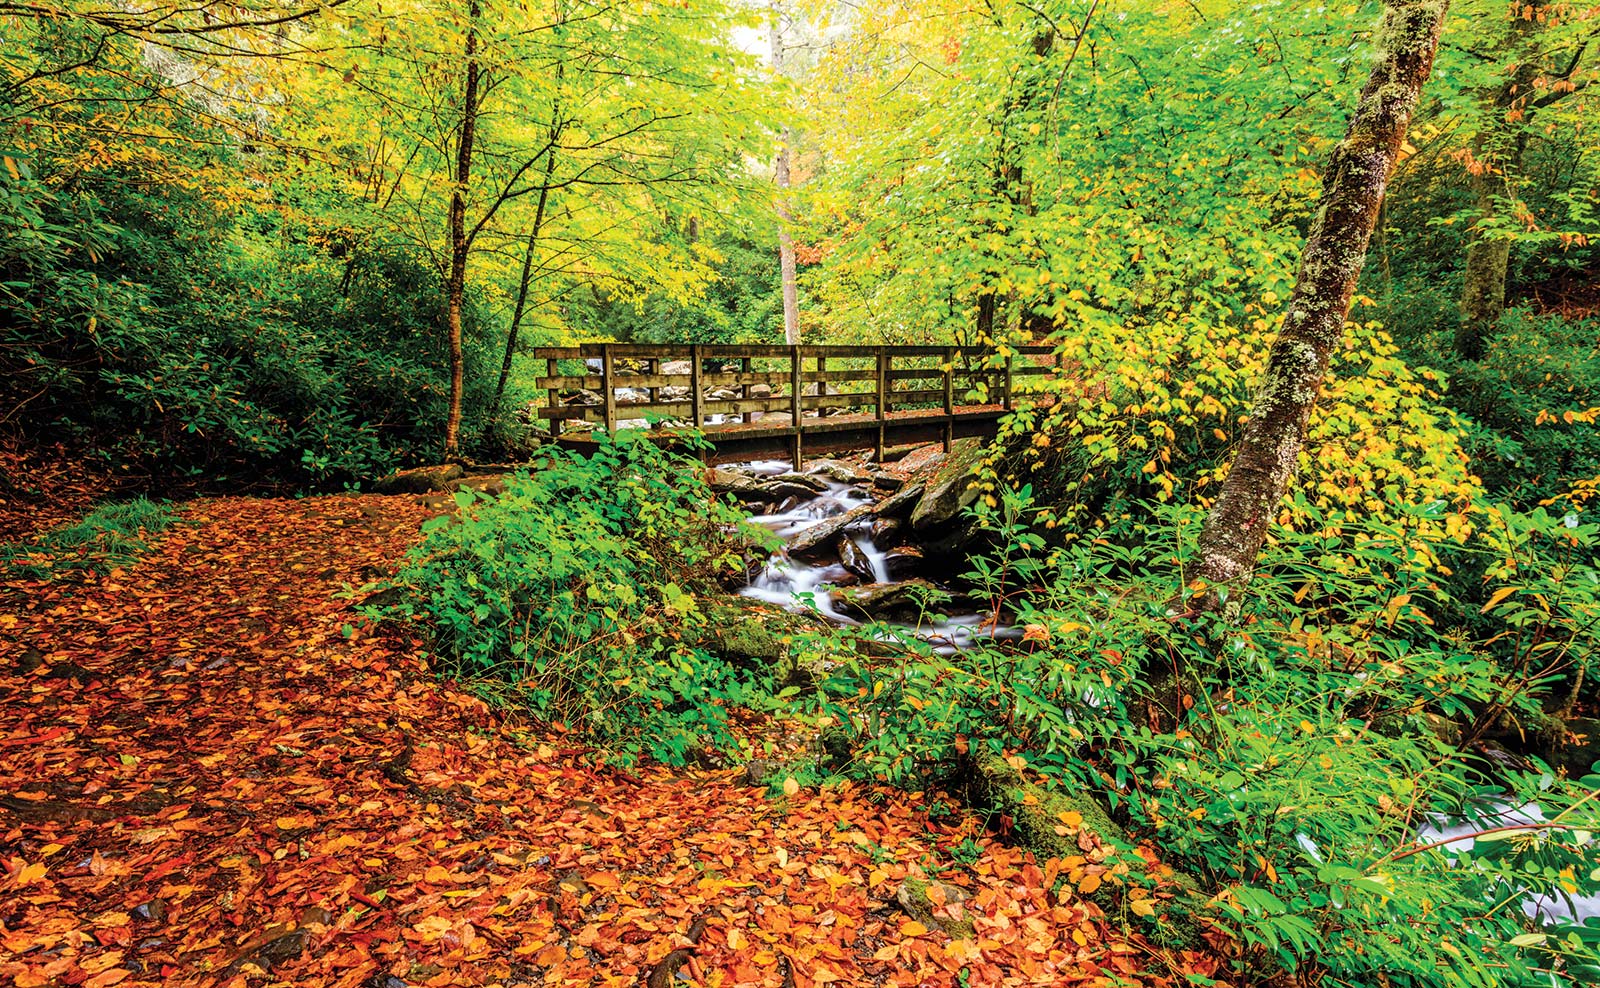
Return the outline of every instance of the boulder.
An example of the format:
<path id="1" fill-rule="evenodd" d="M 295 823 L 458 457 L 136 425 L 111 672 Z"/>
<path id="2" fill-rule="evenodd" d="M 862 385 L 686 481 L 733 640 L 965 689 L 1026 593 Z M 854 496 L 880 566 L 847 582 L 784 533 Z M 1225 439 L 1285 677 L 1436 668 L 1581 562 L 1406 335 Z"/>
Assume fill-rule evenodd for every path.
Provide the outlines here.
<path id="1" fill-rule="evenodd" d="M 914 484 L 902 488 L 897 492 L 876 505 L 873 513 L 880 518 L 904 518 L 909 516 L 917 505 L 925 489 L 924 484 Z"/>
<path id="2" fill-rule="evenodd" d="M 566 406 L 587 405 L 600 405 L 604 402 L 599 394 L 590 390 L 582 390 L 577 392 L 564 395 L 561 402 Z"/>
<path id="3" fill-rule="evenodd" d="M 791 471 L 775 475 L 770 479 L 790 483 L 809 488 L 816 493 L 825 493 L 828 489 L 827 483 L 815 476 L 807 474 L 796 473 Z"/>
<path id="4" fill-rule="evenodd" d="M 864 581 L 870 583 L 876 579 L 870 559 L 857 543 L 847 534 L 840 534 L 837 544 L 837 551 L 841 564 Z"/>
<path id="5" fill-rule="evenodd" d="M 873 584 L 839 590 L 834 596 L 834 606 L 845 614 L 874 620 L 904 622 L 914 622 L 931 609 L 925 603 L 930 594 L 940 593 L 933 585 L 923 580 L 914 580 L 900 583 Z"/>
<path id="6" fill-rule="evenodd" d="M 774 478 L 761 478 L 733 470 L 710 468 L 702 476 L 714 492 L 732 494 L 742 501 L 751 501 L 778 503 L 792 497 L 808 499 L 816 493 L 810 487 Z"/>
<path id="7" fill-rule="evenodd" d="M 971 938 L 975 931 L 974 921 L 964 906 L 968 896 L 965 891 L 953 885 L 923 878 L 907 878 L 897 891 L 895 901 L 910 917 L 926 926 L 939 929 L 956 939 Z"/>
<path id="8" fill-rule="evenodd" d="M 878 518 L 874 523 L 870 533 L 873 544 L 879 548 L 883 549 L 895 546 L 903 537 L 905 522 L 900 518 Z"/>
<path id="9" fill-rule="evenodd" d="M 910 517 L 912 528 L 920 533 L 942 527 L 958 519 L 962 511 L 977 500 L 978 492 L 972 485 L 972 475 L 982 456 L 984 446 L 978 439 L 966 439 L 956 442 L 926 484 L 926 488 Z"/>
<path id="10" fill-rule="evenodd" d="M 698 607 L 708 619 L 697 644 L 736 665 L 773 669 L 780 681 L 815 682 L 825 677 L 825 671 L 808 665 L 799 658 L 799 650 L 793 647 L 795 636 L 825 628 L 827 623 L 813 613 L 793 611 L 749 598 L 729 595 L 700 598 Z"/>
<path id="11" fill-rule="evenodd" d="M 373 492 L 381 494 L 423 494 L 453 490 L 457 481 L 465 475 L 460 464 L 443 464 L 413 468 L 395 472 L 373 483 Z"/>
<path id="12" fill-rule="evenodd" d="M 885 563 L 890 580 L 904 580 L 921 575 L 926 567 L 926 557 L 919 547 L 908 545 L 899 547 L 888 552 L 885 558 Z"/>
<path id="13" fill-rule="evenodd" d="M 857 522 L 869 516 L 873 508 L 870 504 L 860 506 L 842 514 L 828 518 L 806 528 L 788 542 L 787 549 L 790 555 L 800 558 L 814 558 L 826 554 L 832 550 L 836 537 Z"/>
<path id="14" fill-rule="evenodd" d="M 677 360 L 675 361 L 667 361 L 660 364 L 658 372 L 662 375 L 690 375 L 692 371 L 692 362 L 688 360 Z"/>
<path id="15" fill-rule="evenodd" d="M 891 492 L 900 490 L 905 484 L 904 478 L 888 473 L 880 473 L 873 476 L 872 483 L 874 487 Z"/>
<path id="16" fill-rule="evenodd" d="M 870 474 L 848 463 L 833 459 L 824 459 L 807 464 L 806 473 L 823 476 L 842 484 L 867 484 L 873 479 Z"/>
<path id="17" fill-rule="evenodd" d="M 641 404 L 650 402 L 650 395 L 647 389 L 628 387 L 616 388 L 616 401 L 620 404 Z"/>

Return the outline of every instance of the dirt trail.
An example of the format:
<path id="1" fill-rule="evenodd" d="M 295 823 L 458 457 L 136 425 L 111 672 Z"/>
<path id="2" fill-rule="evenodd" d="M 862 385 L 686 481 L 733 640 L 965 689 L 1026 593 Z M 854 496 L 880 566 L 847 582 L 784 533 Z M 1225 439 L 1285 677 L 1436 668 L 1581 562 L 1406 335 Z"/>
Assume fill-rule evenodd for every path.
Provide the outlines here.
<path id="1" fill-rule="evenodd" d="M 1112 932 L 1094 907 L 1048 896 L 1039 868 L 978 834 L 981 857 L 957 868 L 951 852 L 975 830 L 954 816 L 931 821 L 913 796 L 853 787 L 774 800 L 734 774 L 596 770 L 559 742 L 501 732 L 482 703 L 428 677 L 412 643 L 392 634 L 348 638 L 341 629 L 356 618 L 340 589 L 391 571 L 426 513 L 409 499 L 342 496 L 303 500 L 216 499 L 191 506 L 150 557 L 128 570 L 81 584 L 0 583 L 0 983 L 54 985 L 640 985 L 669 953 L 684 961 L 672 983 L 712 985 L 860 984 L 945 985 L 1165 983 L 1147 951 Z M 965 888 L 976 933 L 960 941 L 911 921 L 892 901 L 903 879 L 928 869 Z"/>

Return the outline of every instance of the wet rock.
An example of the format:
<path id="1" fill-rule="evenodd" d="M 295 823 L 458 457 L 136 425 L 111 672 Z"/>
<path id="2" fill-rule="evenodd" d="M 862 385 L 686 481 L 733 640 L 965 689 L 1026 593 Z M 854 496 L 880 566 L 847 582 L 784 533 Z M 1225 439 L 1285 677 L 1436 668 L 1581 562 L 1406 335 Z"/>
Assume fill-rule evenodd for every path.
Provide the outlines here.
<path id="1" fill-rule="evenodd" d="M 840 561 L 843 566 L 867 583 L 876 580 L 871 561 L 865 552 L 849 534 L 841 534 L 836 545 Z"/>
<path id="2" fill-rule="evenodd" d="M 905 522 L 898 518 L 877 518 L 871 529 L 871 538 L 874 545 L 881 549 L 889 548 L 895 546 L 903 537 Z"/>
<path id="3" fill-rule="evenodd" d="M 924 491 L 924 484 L 915 484 L 901 489 L 875 506 L 874 514 L 881 518 L 906 518 L 914 511 Z"/>
<path id="4" fill-rule="evenodd" d="M 818 494 L 828 492 L 828 485 L 826 481 L 814 475 L 791 472 L 786 472 L 773 476 L 772 480 L 790 483 L 806 487 Z"/>
<path id="5" fill-rule="evenodd" d="M 904 478 L 893 474 L 885 473 L 880 473 L 873 476 L 872 483 L 875 488 L 891 492 L 900 490 L 905 484 Z"/>
<path id="6" fill-rule="evenodd" d="M 838 536 L 856 522 L 870 516 L 874 506 L 867 504 L 809 526 L 790 541 L 787 548 L 791 556 L 804 559 L 814 559 L 831 551 Z"/>
<path id="7" fill-rule="evenodd" d="M 866 484 L 872 482 L 872 475 L 846 462 L 832 459 L 824 459 L 807 464 L 806 473 L 823 476 L 842 484 Z"/>
<path id="8" fill-rule="evenodd" d="M 692 375 L 692 362 L 688 360 L 677 360 L 675 361 L 667 361 L 660 364 L 658 372 L 662 375 Z"/>
<path id="9" fill-rule="evenodd" d="M 886 554 L 884 562 L 891 580 L 899 581 L 913 578 L 923 574 L 927 564 L 924 552 L 919 547 L 908 545 L 895 548 Z"/>
<path id="10" fill-rule="evenodd" d="M 921 444 L 905 444 L 886 448 L 881 457 L 874 455 L 870 457 L 871 462 L 882 463 L 898 462 L 920 449 L 929 448 Z"/>
<path id="11" fill-rule="evenodd" d="M 397 471 L 373 483 L 373 492 L 380 494 L 422 494 L 448 491 L 453 489 L 453 483 L 465 476 L 461 465 L 454 463 L 420 467 Z"/>
<path id="12" fill-rule="evenodd" d="M 939 593 L 930 583 L 922 580 L 913 580 L 899 583 L 874 584 L 840 590 L 834 597 L 834 606 L 842 612 L 854 616 L 883 621 L 914 622 L 937 607 L 925 603 L 930 595 Z"/>
<path id="13" fill-rule="evenodd" d="M 131 916 L 137 921 L 158 924 L 164 923 L 167 914 L 167 910 L 163 901 L 159 899 L 151 899 L 132 910 Z"/>
<path id="14" fill-rule="evenodd" d="M 957 520 L 962 511 L 977 500 L 978 492 L 972 485 L 972 474 L 982 456 L 983 446 L 977 438 L 957 441 L 927 483 L 926 489 L 911 515 L 912 528 L 920 532 L 936 529 Z"/>
<path id="15" fill-rule="evenodd" d="M 738 471 L 712 468 L 704 471 L 703 478 L 713 491 L 720 494 L 731 493 L 742 501 L 752 502 L 756 501 L 778 503 L 792 497 L 808 499 L 816 493 L 810 487 L 776 478 L 759 478 Z"/>
<path id="16" fill-rule="evenodd" d="M 663 402 L 683 402 L 690 401 L 692 397 L 691 389 L 686 386 L 666 386 L 658 389 L 658 399 Z"/>

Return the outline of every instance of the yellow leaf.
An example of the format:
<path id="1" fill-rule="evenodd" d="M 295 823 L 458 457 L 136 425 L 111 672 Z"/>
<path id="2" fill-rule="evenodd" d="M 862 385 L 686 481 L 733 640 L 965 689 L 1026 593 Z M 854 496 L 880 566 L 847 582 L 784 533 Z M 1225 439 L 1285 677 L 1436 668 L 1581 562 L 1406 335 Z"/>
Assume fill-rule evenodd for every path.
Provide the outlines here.
<path id="1" fill-rule="evenodd" d="M 919 937 L 928 933 L 929 929 L 922 923 L 915 921 L 909 921 L 901 926 L 900 930 L 903 936 L 910 938 Z"/>
<path id="2" fill-rule="evenodd" d="M 1509 587 L 1503 587 L 1495 592 L 1481 610 L 1481 613 L 1486 613 L 1510 596 L 1523 588 L 1513 586 Z"/>
<path id="3" fill-rule="evenodd" d="M 425 881 L 432 883 L 450 881 L 450 875 L 448 869 L 439 865 L 432 865 L 426 871 L 424 877 Z"/>
<path id="4" fill-rule="evenodd" d="M 898 955 L 898 944 L 889 944 L 876 951 L 873 956 L 874 960 L 885 962 L 896 960 Z"/>
<path id="5" fill-rule="evenodd" d="M 41 862 L 35 862 L 22 868 L 15 878 L 15 886 L 21 886 L 30 884 L 44 877 L 48 868 Z"/>
<path id="6" fill-rule="evenodd" d="M 1099 873 L 1086 875 L 1083 880 L 1079 883 L 1078 888 L 1079 893 L 1083 895 L 1091 895 L 1100 887 L 1102 880 Z"/>
<path id="7" fill-rule="evenodd" d="M 787 777 L 783 784 L 783 791 L 785 795 L 791 797 L 797 794 L 799 790 L 799 785 L 796 779 L 792 777 Z"/>
<path id="8" fill-rule="evenodd" d="M 1155 910 L 1153 900 L 1147 899 L 1137 899 L 1130 902 L 1130 909 L 1137 915 L 1147 917 L 1152 916 Z"/>

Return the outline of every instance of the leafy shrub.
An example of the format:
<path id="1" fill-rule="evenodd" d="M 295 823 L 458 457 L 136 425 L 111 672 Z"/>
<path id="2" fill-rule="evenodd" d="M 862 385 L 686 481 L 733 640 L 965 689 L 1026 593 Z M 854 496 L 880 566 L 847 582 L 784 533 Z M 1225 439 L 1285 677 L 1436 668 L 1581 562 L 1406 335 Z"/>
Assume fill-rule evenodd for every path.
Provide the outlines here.
<path id="1" fill-rule="evenodd" d="M 1476 637 L 1441 630 L 1428 613 L 1445 605 L 1429 510 L 1402 506 L 1385 520 L 1297 503 L 1300 530 L 1282 532 L 1233 620 L 1171 617 L 1202 516 L 1196 508 L 1143 505 L 1130 521 L 1051 549 L 1028 526 L 1028 492 L 1003 492 L 985 520 L 1003 537 L 995 557 L 976 561 L 969 578 L 1024 629 L 1020 644 L 984 643 L 947 658 L 905 638 L 898 662 L 853 662 L 854 649 L 818 642 L 841 663 L 823 689 L 822 705 L 846 730 L 857 754 L 851 772 L 920 785 L 972 749 L 1021 759 L 1063 787 L 1099 793 L 1119 820 L 1214 892 L 1204 909 L 1230 938 L 1236 971 L 1247 982 L 1286 968 L 1310 983 L 1413 985 L 1574 985 L 1592 983 L 1600 928 L 1544 928 L 1518 906 L 1528 893 L 1554 898 L 1600 889 L 1593 832 L 1600 823 L 1599 778 L 1561 779 L 1534 760 L 1530 771 L 1493 769 L 1473 747 L 1489 722 L 1541 718 L 1563 670 L 1593 649 L 1595 588 L 1591 559 L 1600 527 L 1549 514 L 1506 515 L 1497 550 L 1531 566 L 1483 569 L 1499 587 Z M 1540 805 L 1548 824 L 1493 832 L 1469 854 L 1426 847 L 1418 832 L 1438 820 L 1486 815 L 1488 801 Z M 1551 546 L 1576 547 L 1567 569 L 1540 583 L 1536 558 L 1550 558 Z"/>
<path id="2" fill-rule="evenodd" d="M 13 575 L 36 579 L 44 579 L 80 571 L 104 574 L 116 568 L 132 564 L 150 549 L 149 538 L 167 529 L 177 519 L 169 506 L 140 497 L 130 501 L 105 503 L 96 507 L 79 521 L 48 532 L 33 543 L 17 543 L 0 547 L 0 563 Z"/>
<path id="3" fill-rule="evenodd" d="M 458 492 L 459 514 L 429 521 L 422 541 L 397 579 L 412 601 L 407 610 L 431 617 L 440 655 L 449 671 L 472 678 L 493 694 L 627 756 L 644 752 L 678 765 L 700 747 L 729 745 L 724 704 L 742 704 L 765 692 L 765 682 L 695 645 L 707 619 L 695 596 L 715 574 L 741 565 L 750 546 L 766 542 L 734 506 L 720 502 L 698 477 L 698 461 L 663 451 L 639 433 L 622 432 L 588 456 L 553 449 L 530 471 L 516 474 L 499 497 Z"/>
<path id="4" fill-rule="evenodd" d="M 1441 369 L 1449 373 L 1448 401 L 1475 424 L 1466 441 L 1474 467 L 1490 489 L 1522 506 L 1559 494 L 1570 481 L 1600 475 L 1600 430 L 1595 427 L 1600 404 L 1600 321 L 1539 317 L 1522 308 L 1506 312 L 1480 361 L 1443 360 Z"/>

